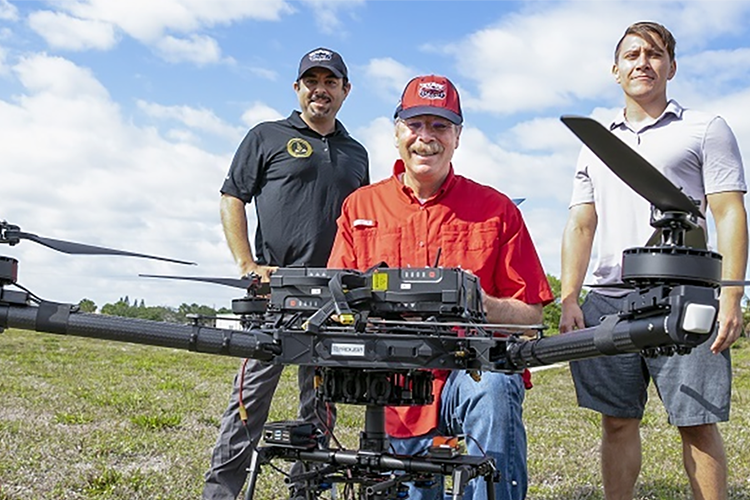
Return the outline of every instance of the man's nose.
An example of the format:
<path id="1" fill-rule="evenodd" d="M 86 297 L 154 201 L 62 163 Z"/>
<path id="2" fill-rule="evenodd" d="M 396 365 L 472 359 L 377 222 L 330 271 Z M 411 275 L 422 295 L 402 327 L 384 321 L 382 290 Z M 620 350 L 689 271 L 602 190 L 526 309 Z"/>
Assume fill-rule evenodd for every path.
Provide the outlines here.
<path id="1" fill-rule="evenodd" d="M 430 124 L 426 124 L 418 129 L 417 136 L 424 142 L 432 142 L 435 137 L 435 130 Z"/>
<path id="2" fill-rule="evenodd" d="M 636 66 L 640 68 L 647 67 L 651 66 L 650 65 L 649 59 L 647 54 L 645 51 L 641 51 L 636 61 Z"/>

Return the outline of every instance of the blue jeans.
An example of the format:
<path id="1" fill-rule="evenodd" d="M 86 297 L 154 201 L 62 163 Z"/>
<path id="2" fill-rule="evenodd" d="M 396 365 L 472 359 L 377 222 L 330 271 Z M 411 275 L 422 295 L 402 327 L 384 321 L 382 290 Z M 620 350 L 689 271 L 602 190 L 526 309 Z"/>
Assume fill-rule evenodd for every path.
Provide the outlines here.
<path id="1" fill-rule="evenodd" d="M 468 435 L 465 440 L 468 454 L 482 456 L 482 449 L 495 460 L 497 469 L 500 473 L 500 482 L 495 485 L 495 500 L 521 500 L 525 498 L 528 484 L 526 434 L 522 419 L 522 407 L 525 391 L 521 376 L 484 372 L 480 382 L 475 382 L 465 371 L 452 371 L 442 391 L 438 429 L 434 434 L 409 438 L 388 437 L 396 454 L 415 455 L 429 447 L 435 433 L 445 435 Z M 438 481 L 437 487 L 430 489 L 417 488 L 409 484 L 409 500 L 438 500 L 444 497 L 442 482 Z M 486 484 L 483 478 L 471 480 L 464 492 L 464 500 L 487 500 Z"/>

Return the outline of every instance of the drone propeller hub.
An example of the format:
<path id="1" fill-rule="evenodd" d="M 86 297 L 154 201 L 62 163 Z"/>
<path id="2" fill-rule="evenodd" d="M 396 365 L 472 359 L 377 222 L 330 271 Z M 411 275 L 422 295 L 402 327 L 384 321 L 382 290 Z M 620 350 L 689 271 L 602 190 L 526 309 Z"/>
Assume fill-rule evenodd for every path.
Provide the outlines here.
<path id="1" fill-rule="evenodd" d="M 262 314 L 266 312 L 268 306 L 269 300 L 263 297 L 249 296 L 232 300 L 232 312 L 237 315 L 253 315 Z"/>
<path id="2" fill-rule="evenodd" d="M 639 247 L 627 249 L 623 252 L 622 271 L 622 278 L 625 283 L 633 284 L 637 287 L 646 287 L 658 284 L 694 284 L 716 288 L 721 285 L 722 258 L 720 254 L 711 251 L 687 247 L 667 246 L 655 246 L 653 247 Z"/>
<path id="3" fill-rule="evenodd" d="M 681 211 L 669 211 L 663 212 L 656 207 L 652 205 L 650 222 L 651 226 L 657 229 L 662 246 L 693 246 L 686 244 L 687 240 L 687 233 L 690 231 L 698 230 L 700 227 L 695 216 Z M 704 243 L 704 237 L 699 237 L 699 243 Z M 705 249 L 705 244 L 701 244 L 699 248 Z"/>

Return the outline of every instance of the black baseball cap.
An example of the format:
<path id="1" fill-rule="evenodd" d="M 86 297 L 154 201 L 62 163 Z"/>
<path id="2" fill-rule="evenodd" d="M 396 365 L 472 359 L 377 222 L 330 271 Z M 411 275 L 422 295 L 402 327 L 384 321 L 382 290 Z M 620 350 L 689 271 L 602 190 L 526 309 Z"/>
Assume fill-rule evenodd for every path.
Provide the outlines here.
<path id="1" fill-rule="evenodd" d="M 348 78 L 348 73 L 347 68 L 341 56 L 336 52 L 326 48 L 319 47 L 305 54 L 300 61 L 297 81 L 311 68 L 319 67 L 328 69 L 338 78 Z"/>

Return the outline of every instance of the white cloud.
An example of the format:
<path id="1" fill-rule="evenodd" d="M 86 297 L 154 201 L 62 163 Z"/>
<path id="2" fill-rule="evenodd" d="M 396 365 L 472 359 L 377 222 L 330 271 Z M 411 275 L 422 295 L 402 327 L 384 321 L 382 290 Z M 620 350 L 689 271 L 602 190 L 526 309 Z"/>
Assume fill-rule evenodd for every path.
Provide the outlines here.
<path id="1" fill-rule="evenodd" d="M 164 60 L 174 63 L 185 62 L 192 62 L 200 66 L 209 64 L 222 62 L 221 50 L 216 40 L 208 36 L 192 34 L 186 38 L 179 38 L 172 36 L 166 36 L 162 38 L 155 43 L 155 48 Z"/>
<path id="2" fill-rule="evenodd" d="M 379 181 L 388 177 L 392 174 L 392 169 L 394 162 L 398 157 L 398 152 L 395 146 L 394 124 L 392 120 L 384 117 L 379 117 L 364 127 L 357 129 L 353 135 L 362 142 L 368 151 L 370 168 L 370 179 L 372 183 Z"/>
<path id="3" fill-rule="evenodd" d="M 567 203 L 570 191 L 561 187 L 568 188 L 577 151 L 571 149 L 566 152 L 528 155 L 501 146 L 491 141 L 481 130 L 471 127 L 464 127 L 461 137 L 461 143 L 454 157 L 454 164 L 457 172 L 483 183 L 494 187 L 511 197 L 521 197 L 531 199 L 555 201 Z M 540 182 L 540 172 L 544 173 L 544 182 Z"/>
<path id="4" fill-rule="evenodd" d="M 678 47 L 696 47 L 710 39 L 736 32 L 746 23 L 750 4 L 743 2 L 693 2 L 680 3 L 660 2 L 564 2 L 551 8 L 548 2 L 528 2 L 522 11 L 506 16 L 497 23 L 486 27 L 445 48 L 444 52 L 454 56 L 460 72 L 465 79 L 476 82 L 476 95 L 463 94 L 465 108 L 505 114 L 529 111 L 537 111 L 564 106 L 586 99 L 619 99 L 619 93 L 610 75 L 614 46 L 620 35 L 630 23 L 645 19 L 665 19 L 678 41 Z"/>
<path id="5" fill-rule="evenodd" d="M 151 117 L 163 120 L 174 120 L 189 128 L 210 133 L 214 135 L 226 138 L 233 142 L 237 141 L 243 132 L 241 128 L 227 123 L 210 110 L 194 108 L 189 106 L 166 106 L 155 103 L 151 103 L 140 100 L 137 103 L 138 108 Z"/>
<path id="6" fill-rule="evenodd" d="M 11 101 L 0 100 L 0 134 L 3 138 L 3 163 L 14 166 L 3 172 L 3 195 L 0 199 L 0 215 L 26 231 L 44 236 L 200 262 L 203 275 L 233 275 L 235 271 L 225 245 L 218 218 L 218 192 L 232 154 L 211 154 L 182 140 L 174 141 L 150 127 L 137 127 L 122 116 L 121 111 L 90 71 L 62 58 L 39 55 L 21 60 L 13 69 L 24 89 Z M 19 281 L 42 296 L 72 302 L 88 296 L 101 305 L 125 295 L 144 297 L 148 304 L 165 303 L 172 305 L 185 301 L 222 305 L 238 294 L 200 285 L 177 286 L 138 280 L 138 273 L 175 274 L 175 265 L 129 258 L 70 257 L 25 241 L 16 247 L 2 250 L 22 261 Z M 147 108 L 187 122 L 197 119 L 200 111 L 155 107 Z M 81 275 L 101 277 L 95 284 L 80 279 Z"/>
<path id="7" fill-rule="evenodd" d="M 369 89 L 377 94 L 387 102 L 397 103 L 406 84 L 409 80 L 418 74 L 418 71 L 395 60 L 395 59 L 387 57 L 388 58 L 372 58 L 364 68 L 364 78 L 361 79 Z"/>
<path id="8" fill-rule="evenodd" d="M 671 90 L 690 92 L 694 92 L 701 100 L 713 97 L 721 97 L 733 88 L 745 85 L 750 81 L 750 48 L 740 48 L 733 50 L 710 50 L 691 54 L 677 58 L 678 70 L 676 75 L 671 84 Z"/>
<path id="9" fill-rule="evenodd" d="M 609 4 L 587 3 L 585 8 L 577 4 L 565 5 L 538 13 L 516 14 L 506 17 L 497 25 L 480 30 L 447 50 L 457 58 L 457 63 L 463 76 L 477 82 L 478 96 L 466 96 L 463 101 L 467 108 L 503 113 L 545 109 L 564 104 L 571 99 L 596 95 L 611 82 L 608 72 L 611 62 L 612 34 L 622 31 L 622 20 L 611 17 Z"/>
<path id="10" fill-rule="evenodd" d="M 260 123 L 266 121 L 272 121 L 284 118 L 284 116 L 276 110 L 268 106 L 261 102 L 255 102 L 243 113 L 241 119 L 243 123 L 247 125 L 249 129 Z"/>
<path id="11" fill-rule="evenodd" d="M 505 147 L 518 149 L 526 151 L 560 151 L 573 148 L 578 149 L 580 144 L 557 118 L 536 118 L 528 121 L 521 122 L 514 126 L 501 138 L 501 142 Z"/>
<path id="12" fill-rule="evenodd" d="M 349 10 L 355 7 L 364 5 L 366 0 L 302 0 L 302 3 L 307 4 L 315 19 L 316 24 L 321 31 L 326 34 L 337 34 L 341 36 L 346 34 L 346 25 L 340 20 L 340 11 L 345 10 Z"/>
<path id="13" fill-rule="evenodd" d="M 3 75 L 9 72 L 9 68 L 6 64 L 7 52 L 1 45 L 0 47 L 0 75 Z"/>
<path id="14" fill-rule="evenodd" d="M 235 23 L 245 19 L 274 21 L 294 10 L 283 0 L 216 0 L 209 2 L 201 0 L 131 0 L 126 2 L 105 0 L 70 0 L 59 4 L 59 12 L 40 11 L 29 14 L 29 24 L 51 47 L 71 50 L 110 49 L 117 43 L 118 34 L 123 33 L 155 49 L 157 54 L 172 63 L 191 62 L 201 65 L 222 62 L 231 62 L 231 59 L 222 59 L 221 50 L 216 40 L 200 31 L 218 25 Z M 3 9 L 0 3 L 0 13 L 8 11 Z"/>
<path id="15" fill-rule="evenodd" d="M 284 0 L 215 0 L 208 2 L 201 0 L 130 0 L 125 2 L 106 0 L 77 0 L 63 4 L 63 8 L 76 17 L 112 23 L 130 36 L 144 43 L 149 43 L 159 39 L 167 32 L 188 33 L 207 27 L 235 22 L 245 19 L 251 19 L 272 21 L 277 20 L 284 14 L 292 12 L 291 8 Z"/>
<path id="16" fill-rule="evenodd" d="M 100 50 L 107 50 L 112 48 L 117 42 L 114 26 L 110 23 L 93 20 L 75 18 L 63 13 L 47 11 L 38 11 L 30 14 L 28 20 L 30 27 L 47 42 L 50 47 L 58 49 L 73 50 L 77 51 L 93 49 Z"/>
<path id="17" fill-rule="evenodd" d="M 25 88 L 40 96 L 46 96 L 53 95 L 57 97 L 74 100 L 79 99 L 93 99 L 99 101 L 105 101 L 108 97 L 108 93 L 104 86 L 94 77 L 90 70 L 77 66 L 70 61 L 61 57 L 53 57 L 42 54 L 23 58 L 14 68 L 20 81 Z"/>
<path id="18" fill-rule="evenodd" d="M 0 19 L 8 21 L 14 21 L 18 20 L 18 9 L 7 0 L 0 0 Z"/>

